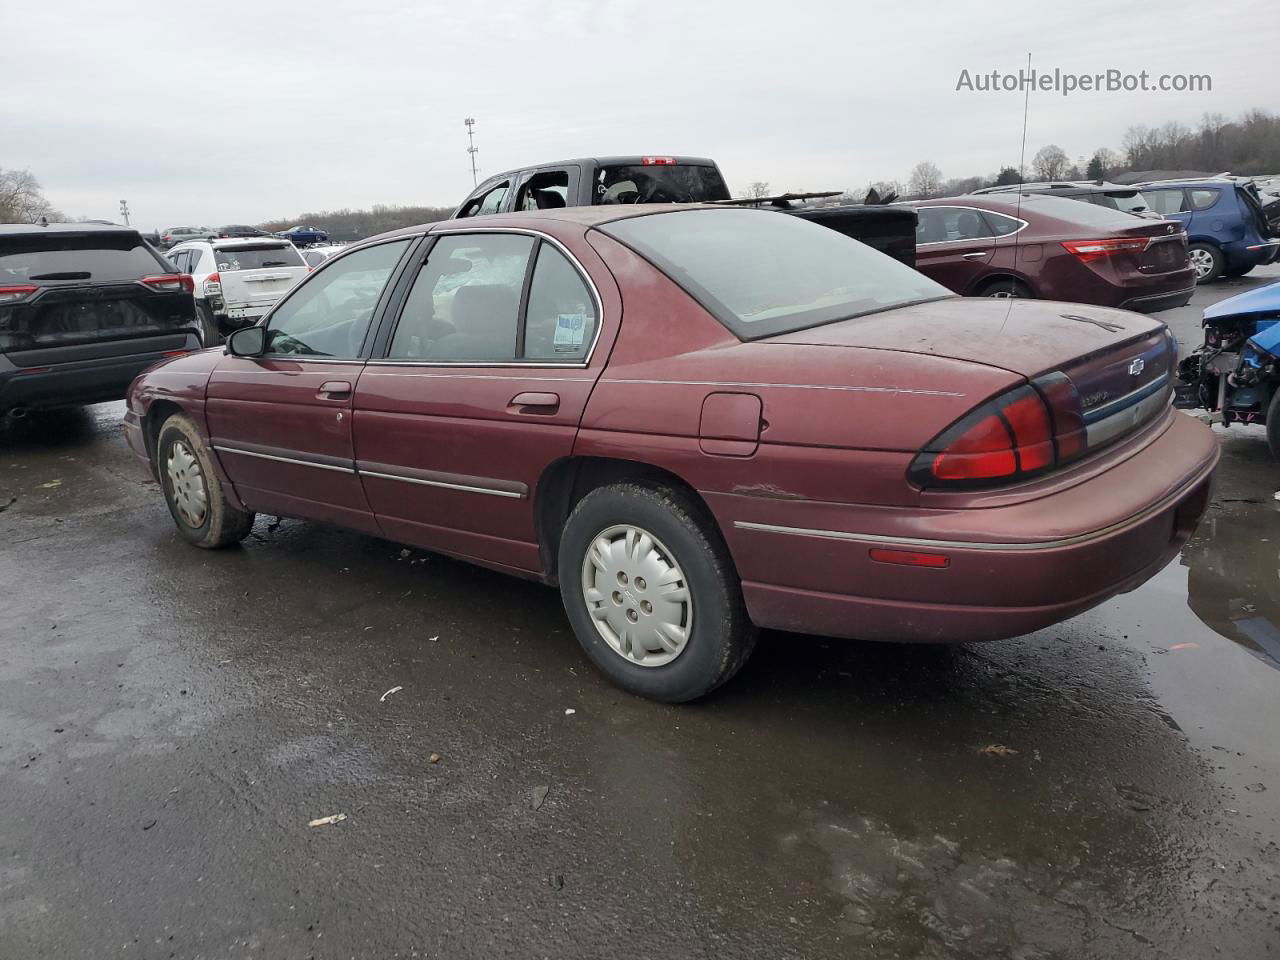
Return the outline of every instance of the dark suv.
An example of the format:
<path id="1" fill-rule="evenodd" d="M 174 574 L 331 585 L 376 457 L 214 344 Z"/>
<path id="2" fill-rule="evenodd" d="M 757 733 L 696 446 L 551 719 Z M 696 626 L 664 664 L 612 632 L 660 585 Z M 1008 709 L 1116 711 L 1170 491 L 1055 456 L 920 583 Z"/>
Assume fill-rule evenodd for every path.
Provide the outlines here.
<path id="1" fill-rule="evenodd" d="M 134 376 L 158 360 L 198 349 L 202 346 L 195 316 L 191 277 L 177 272 L 131 228 L 87 224 L 0 224 L 0 411 L 20 414 L 29 408 L 65 406 L 121 399 Z"/>

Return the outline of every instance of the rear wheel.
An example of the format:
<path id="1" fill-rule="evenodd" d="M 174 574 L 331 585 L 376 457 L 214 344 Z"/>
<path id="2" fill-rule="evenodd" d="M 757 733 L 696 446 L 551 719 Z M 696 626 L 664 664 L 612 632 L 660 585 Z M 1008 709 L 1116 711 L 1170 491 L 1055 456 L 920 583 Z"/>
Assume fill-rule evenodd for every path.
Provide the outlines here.
<path id="1" fill-rule="evenodd" d="M 239 542 L 250 532 L 256 515 L 239 509 L 228 501 L 204 443 L 193 421 L 184 414 L 174 414 L 165 421 L 158 434 L 155 451 L 159 477 L 167 504 L 180 534 L 190 542 L 202 548 L 213 549 Z"/>
<path id="2" fill-rule="evenodd" d="M 1015 279 L 1003 279 L 990 282 L 981 288 L 979 295 L 984 297 L 995 298 L 1034 298 L 1034 293 L 1026 284 Z"/>
<path id="3" fill-rule="evenodd" d="M 1277 385 L 1273 393 L 1268 409 L 1266 419 L 1266 433 L 1269 446 L 1274 457 L 1280 461 L 1280 385 Z"/>
<path id="4" fill-rule="evenodd" d="M 633 693 L 663 702 L 685 702 L 702 696 L 728 680 L 744 664 L 755 642 L 755 630 L 747 615 L 737 576 L 715 523 L 692 497 L 670 487 L 622 483 L 595 489 L 580 501 L 566 522 L 561 538 L 558 571 L 563 602 L 578 640 L 595 665 L 617 685 Z"/>
<path id="5" fill-rule="evenodd" d="M 215 346 L 223 343 L 223 338 L 218 329 L 215 318 L 205 303 L 201 301 L 196 301 L 196 312 L 201 331 L 202 341 L 205 347 Z"/>
<path id="6" fill-rule="evenodd" d="M 1216 247 L 1209 244 L 1195 243 L 1188 246 L 1188 255 L 1195 272 L 1196 283 L 1204 283 L 1214 280 L 1222 274 L 1224 266 L 1222 255 Z"/>

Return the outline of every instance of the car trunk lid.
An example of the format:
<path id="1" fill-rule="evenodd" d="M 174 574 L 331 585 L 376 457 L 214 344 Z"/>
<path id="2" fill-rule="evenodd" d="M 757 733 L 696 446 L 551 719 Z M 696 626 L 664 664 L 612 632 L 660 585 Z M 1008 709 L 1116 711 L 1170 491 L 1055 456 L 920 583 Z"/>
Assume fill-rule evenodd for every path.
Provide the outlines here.
<path id="1" fill-rule="evenodd" d="M 228 309 L 261 307 L 265 309 L 273 304 L 310 270 L 295 247 L 287 242 L 276 241 L 220 246 L 214 248 L 215 261 L 221 286 L 221 295 Z"/>

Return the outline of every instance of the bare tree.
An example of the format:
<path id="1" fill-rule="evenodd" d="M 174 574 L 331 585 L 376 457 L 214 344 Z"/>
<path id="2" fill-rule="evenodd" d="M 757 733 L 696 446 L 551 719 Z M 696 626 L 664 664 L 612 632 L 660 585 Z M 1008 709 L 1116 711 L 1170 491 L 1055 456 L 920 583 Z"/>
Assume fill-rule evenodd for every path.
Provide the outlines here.
<path id="1" fill-rule="evenodd" d="M 1050 144 L 1040 149 L 1032 160 L 1033 169 L 1037 180 L 1048 181 L 1062 179 L 1070 163 L 1068 156 L 1062 148 L 1054 144 Z"/>
<path id="2" fill-rule="evenodd" d="M 59 220 L 63 217 L 42 194 L 39 182 L 28 170 L 0 170 L 0 222 L 19 223 L 32 223 L 44 217 L 50 220 Z"/>
<path id="3" fill-rule="evenodd" d="M 770 186 L 768 182 L 758 181 L 750 183 L 747 192 L 747 197 L 753 199 L 758 199 L 770 196 Z"/>
<path id="4" fill-rule="evenodd" d="M 931 161 L 922 161 L 913 168 L 909 176 L 908 188 L 912 196 L 925 199 L 937 196 L 941 188 L 943 178 L 941 170 Z"/>

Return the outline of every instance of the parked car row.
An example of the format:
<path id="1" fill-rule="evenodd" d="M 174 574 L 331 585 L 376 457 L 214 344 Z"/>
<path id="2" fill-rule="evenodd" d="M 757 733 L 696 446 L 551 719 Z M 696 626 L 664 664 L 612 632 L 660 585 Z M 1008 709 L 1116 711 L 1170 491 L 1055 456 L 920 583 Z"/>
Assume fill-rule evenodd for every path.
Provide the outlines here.
<path id="1" fill-rule="evenodd" d="M 213 229 L 206 227 L 184 226 L 171 227 L 159 233 L 156 245 L 163 249 L 169 249 L 180 243 L 199 240 L 275 237 L 289 240 L 299 247 L 329 243 L 328 234 L 324 231 L 310 226 L 296 226 L 274 234 L 257 227 L 241 224 L 230 224 Z"/>

